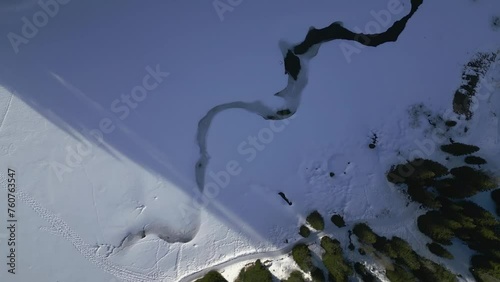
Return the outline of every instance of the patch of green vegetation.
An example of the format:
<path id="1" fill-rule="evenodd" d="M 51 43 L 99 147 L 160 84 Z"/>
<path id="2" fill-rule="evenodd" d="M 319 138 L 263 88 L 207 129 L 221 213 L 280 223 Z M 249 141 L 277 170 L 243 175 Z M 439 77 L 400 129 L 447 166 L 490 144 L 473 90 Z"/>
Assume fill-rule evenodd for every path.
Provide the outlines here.
<path id="1" fill-rule="evenodd" d="M 341 228 L 346 226 L 343 217 L 337 214 L 336 214 L 331 217 L 331 219 L 332 223 L 338 227 Z"/>
<path id="2" fill-rule="evenodd" d="M 325 251 L 322 257 L 323 263 L 329 273 L 329 280 L 334 281 L 347 282 L 350 275 L 352 275 L 352 270 L 350 264 L 344 259 L 342 249 L 338 240 L 331 239 L 327 236 L 321 237 L 321 246 Z"/>
<path id="3" fill-rule="evenodd" d="M 431 209 L 437 209 L 441 207 L 441 206 L 440 202 L 436 199 L 436 195 L 432 192 L 427 189 L 427 187 L 415 184 L 410 184 L 409 186 L 408 184 L 407 192 L 409 196 L 410 196 L 412 200 L 421 204 L 425 207 Z"/>
<path id="4" fill-rule="evenodd" d="M 318 268 L 314 268 L 311 272 L 312 281 L 315 282 L 325 282 L 325 278 L 324 274 L 322 270 Z"/>
<path id="5" fill-rule="evenodd" d="M 418 229 L 424 234 L 435 241 L 445 245 L 451 245 L 451 240 L 454 236 L 454 231 L 450 228 L 449 221 L 443 217 L 441 213 L 437 211 L 430 211 L 425 214 L 420 216 L 417 221 Z"/>
<path id="6" fill-rule="evenodd" d="M 494 257 L 482 255 L 476 255 L 471 258 L 471 266 L 470 270 L 473 275 L 478 282 L 482 282 L 499 281 L 500 279 L 500 259 Z"/>
<path id="7" fill-rule="evenodd" d="M 427 259 L 420 257 L 420 262 L 422 267 L 412 273 L 421 281 L 434 281 L 453 282 L 458 281 L 457 277 L 451 272 L 447 269 L 441 265 Z"/>
<path id="8" fill-rule="evenodd" d="M 437 195 L 433 190 L 429 189 L 437 184 L 435 183 L 448 184 L 449 178 L 443 180 L 442 177 L 449 174 L 448 168 L 439 163 L 431 160 L 421 159 L 416 159 L 410 162 L 391 167 L 391 168 L 387 175 L 388 182 L 389 181 L 396 184 L 406 184 L 407 188 L 407 192 L 413 201 L 420 203 L 425 207 L 432 209 L 440 208 L 440 202 L 435 199 Z"/>
<path id="9" fill-rule="evenodd" d="M 419 228 L 424 234 L 438 242 L 436 234 L 446 233 L 448 239 L 455 237 L 466 243 L 470 249 L 477 251 L 479 254 L 471 259 L 471 271 L 478 281 L 493 281 L 500 280 L 500 240 L 500 224 L 491 213 L 473 202 L 467 201 L 463 201 L 455 202 L 445 198 L 440 198 L 442 205 L 441 210 L 429 212 L 418 219 L 419 224 Z"/>
<path id="10" fill-rule="evenodd" d="M 489 190 L 495 188 L 496 188 L 497 184 L 495 180 L 489 175 L 480 170 L 477 170 L 468 166 L 464 166 L 451 169 L 450 172 L 457 180 L 465 182 L 470 185 L 477 186 L 476 190 L 483 191 Z"/>
<path id="11" fill-rule="evenodd" d="M 433 243 L 429 243 L 426 245 L 429 250 L 429 251 L 438 256 L 449 259 L 454 259 L 454 256 L 445 248 L 439 244 L 434 242 Z"/>
<path id="12" fill-rule="evenodd" d="M 306 281 L 303 276 L 301 272 L 296 270 L 294 270 L 286 280 L 283 280 L 283 282 L 306 282 Z"/>
<path id="13" fill-rule="evenodd" d="M 196 280 L 196 282 L 227 282 L 227 281 L 219 272 L 215 271 L 211 271 L 207 273 L 203 278 Z"/>
<path id="14" fill-rule="evenodd" d="M 299 233 L 302 237 L 306 238 L 310 236 L 311 231 L 310 230 L 307 226 L 303 225 L 301 227 L 300 225 Z"/>
<path id="15" fill-rule="evenodd" d="M 455 156 L 459 156 L 471 154 L 476 152 L 479 151 L 479 147 L 472 145 L 465 144 L 457 142 L 454 143 L 445 145 L 441 145 L 441 150 L 447 153 Z"/>
<path id="16" fill-rule="evenodd" d="M 386 275 L 390 282 L 418 282 L 418 280 L 413 274 L 402 267 L 398 265 L 394 265 L 394 267 L 392 270 L 388 269 L 386 271 Z"/>
<path id="17" fill-rule="evenodd" d="M 310 272 L 311 271 L 313 267 L 312 258 L 312 254 L 307 245 L 301 243 L 296 245 L 295 245 L 293 249 L 292 250 L 292 256 L 295 261 L 300 268 L 304 271 L 306 272 Z"/>
<path id="18" fill-rule="evenodd" d="M 273 280 L 272 275 L 268 269 L 263 265 L 262 264 L 260 260 L 257 260 L 253 265 L 247 268 L 242 269 L 235 281 L 236 282 L 253 282 L 257 281 L 262 282 L 272 282 Z"/>
<path id="19" fill-rule="evenodd" d="M 306 220 L 314 229 L 319 230 L 319 231 L 324 230 L 324 220 L 320 213 L 317 211 L 313 211 L 312 213 L 307 216 Z"/>
<path id="20" fill-rule="evenodd" d="M 480 192 L 487 191 L 498 187 L 498 182 L 492 175 L 469 166 L 461 166 L 448 170 L 452 177 L 442 178 L 448 174 L 447 169 L 440 164 L 430 166 L 438 169 L 436 174 L 434 169 L 423 168 L 418 165 L 428 166 L 419 158 L 418 163 L 414 161 L 392 167 L 387 176 L 388 181 L 398 184 L 406 184 L 408 193 L 413 200 L 417 201 L 431 210 L 417 219 L 417 225 L 421 232 L 436 242 L 426 245 L 432 253 L 443 258 L 454 259 L 453 255 L 441 245 L 451 245 L 452 240 L 456 238 L 467 244 L 469 248 L 478 254 L 471 259 L 471 272 L 477 281 L 500 281 L 500 222 L 490 213 L 480 206 L 470 201 L 462 200 L 456 200 L 473 196 Z M 386 276 L 392 281 L 457 281 L 456 276 L 443 266 L 420 256 L 403 240 L 396 237 L 389 239 L 377 235 L 367 226 L 362 225 L 354 230 L 360 242 L 366 244 L 370 254 L 390 258 L 394 264 L 394 268 L 388 267 Z M 467 155 L 478 151 L 480 147 L 459 143 L 453 143 L 441 146 L 441 150 L 456 156 Z M 486 164 L 486 160 L 476 156 L 466 156 L 464 160 L 466 164 L 477 165 Z M 500 216 L 500 190 L 495 190 L 491 195 L 497 206 L 497 212 Z M 468 77 L 473 81 L 474 77 Z"/>
<path id="21" fill-rule="evenodd" d="M 477 170 L 468 166 L 462 166 L 450 170 L 450 172 L 453 176 L 453 178 L 449 178 L 437 180 L 434 185 L 438 192 L 442 195 L 450 198 L 461 199 L 472 196 L 480 192 L 491 190 L 497 186 L 496 180 L 491 176 L 480 170 Z"/>
<path id="22" fill-rule="evenodd" d="M 484 159 L 480 157 L 476 156 L 468 156 L 464 158 L 465 163 L 473 165 L 482 165 L 487 163 L 488 162 Z"/>
<path id="23" fill-rule="evenodd" d="M 337 255 L 342 254 L 342 249 L 339 241 L 335 239 L 333 239 L 327 236 L 323 236 L 325 237 L 322 237 L 320 243 L 321 247 L 325 250 L 325 252 Z"/>
<path id="24" fill-rule="evenodd" d="M 456 167 L 448 171 L 448 169 L 439 163 L 430 160 L 416 159 L 405 164 L 400 164 L 391 168 L 387 175 L 387 179 L 391 182 L 397 184 L 407 184 L 407 192 L 411 199 L 430 209 L 440 209 L 441 203 L 436 199 L 438 195 L 431 187 L 435 188 L 439 195 L 457 199 L 461 199 L 473 196 L 480 192 L 490 190 L 498 186 L 497 181 L 490 175 L 480 170 L 467 166 Z M 469 162 L 482 163 L 481 158 L 472 156 L 466 158 Z M 451 178 L 441 178 L 451 172 Z M 461 147 L 460 143 L 454 143 L 449 146 L 456 146 Z M 479 149 L 478 147 L 462 144 L 464 146 L 469 146 Z"/>
<path id="25" fill-rule="evenodd" d="M 360 241 L 366 244 L 373 244 L 377 241 L 377 237 L 378 237 L 371 229 L 367 224 L 363 223 L 359 223 L 355 225 L 353 229 L 353 233 L 357 236 Z"/>
<path id="26" fill-rule="evenodd" d="M 363 227 L 364 232 L 358 232 L 358 234 L 370 233 L 370 237 L 375 237 L 376 239 L 374 243 L 367 243 L 366 241 L 362 240 L 365 244 L 373 247 L 376 251 L 377 256 L 384 256 L 390 259 L 393 263 L 393 268 L 389 267 L 387 270 L 387 276 L 390 281 L 457 281 L 456 276 L 444 267 L 418 255 L 406 241 L 400 238 L 395 236 L 390 239 L 379 236 L 371 231 L 372 230 L 366 231 L 369 227 Z"/>
<path id="27" fill-rule="evenodd" d="M 411 270 L 417 270 L 421 267 L 419 258 L 418 254 L 416 254 L 408 243 L 402 239 L 398 237 L 394 237 L 390 239 L 383 237 L 379 237 L 377 241 L 373 246 L 377 251 L 396 261 L 399 264 L 403 265 Z"/>
<path id="28" fill-rule="evenodd" d="M 387 175 L 387 179 L 391 182 L 397 184 L 405 183 L 406 184 L 416 184 L 427 183 L 429 180 L 443 176 L 448 174 L 448 169 L 440 163 L 431 160 L 418 158 L 414 160 L 405 164 L 400 164 L 391 168 Z"/>

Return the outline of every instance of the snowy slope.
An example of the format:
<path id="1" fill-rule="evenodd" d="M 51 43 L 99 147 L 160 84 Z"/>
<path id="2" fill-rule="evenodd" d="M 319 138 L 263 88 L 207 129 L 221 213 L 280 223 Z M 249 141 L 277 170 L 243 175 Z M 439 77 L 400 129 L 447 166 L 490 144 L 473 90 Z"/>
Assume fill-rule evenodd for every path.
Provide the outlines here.
<path id="1" fill-rule="evenodd" d="M 282 105 L 281 98 L 272 96 L 287 85 L 281 46 L 290 46 L 303 40 L 310 26 L 321 28 L 339 20 L 348 28 L 364 29 L 371 21 L 383 30 L 409 12 L 409 1 L 403 1 L 398 13 L 391 13 L 388 21 L 378 21 L 373 15 L 388 9 L 391 0 L 321 1 L 313 4 L 302 1 L 243 1 L 221 16 L 210 2 L 165 1 L 160 3 L 67 1 L 27 43 L 20 43 L 17 54 L 7 36 L 0 43 L 0 118 L 0 151 L 2 158 L 0 173 L 15 168 L 18 185 L 18 274 L 12 275 L 1 269 L 0 281 L 173 281 L 242 256 L 281 250 L 300 238 L 296 231 L 308 213 L 317 208 L 322 214 L 341 213 L 349 223 L 365 220 L 381 235 L 397 235 L 408 240 L 425 255 L 432 256 L 423 246 L 429 240 L 417 231 L 414 220 L 420 211 L 384 179 L 389 166 L 411 157 L 430 136 L 427 125 L 412 126 L 408 108 L 421 102 L 436 115 L 451 109 L 453 94 L 460 84 L 463 65 L 478 51 L 497 51 L 500 43 L 499 31 L 491 28 L 491 17 L 500 14 L 499 1 L 424 1 L 397 41 L 374 48 L 348 43 L 359 51 L 349 57 L 343 53 L 342 41 L 325 42 L 313 59 L 303 58 L 308 76 L 296 114 L 288 120 L 269 121 L 239 108 L 222 112 L 214 118 L 207 135 L 207 150 L 211 156 L 205 180 L 218 183 L 209 175 L 238 170 L 199 213 L 185 212 L 198 198 L 194 168 L 200 154 L 196 139 L 199 120 L 214 106 L 228 102 L 261 100 L 272 108 Z M 498 117 L 500 108 L 497 67 L 487 77 L 496 88 L 490 98 L 481 102 L 468 133 L 456 141 L 478 144 L 485 155 L 498 160 Z M 23 16 L 30 20 L 43 8 L 27 0 L 19 10 L 3 3 L 0 9 L 1 34 L 22 34 Z M 123 103 L 121 94 L 130 94 L 138 85 L 149 89 L 143 100 Z M 7 253 L 6 233 L 0 233 L 0 254 Z M 470 278 L 461 265 L 450 263 L 449 268 Z M 379 137 L 376 150 L 367 148 L 374 133 Z M 290 207 L 277 194 L 282 191 L 294 203 Z M 258 138 L 260 145 L 252 150 L 251 138 Z M 347 244 L 347 234 L 338 234 L 343 244 Z M 5 210 L 7 201 L 0 201 L 0 210 Z M 444 156 L 431 154 L 435 159 L 444 160 Z M 491 162 L 494 171 L 500 164 Z"/>

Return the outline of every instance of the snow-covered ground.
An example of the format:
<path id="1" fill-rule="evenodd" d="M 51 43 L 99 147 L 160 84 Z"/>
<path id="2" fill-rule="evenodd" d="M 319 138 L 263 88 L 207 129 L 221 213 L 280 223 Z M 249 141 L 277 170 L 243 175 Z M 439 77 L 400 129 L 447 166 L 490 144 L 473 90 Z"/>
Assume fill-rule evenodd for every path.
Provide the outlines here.
<path id="1" fill-rule="evenodd" d="M 500 2 L 494 0 L 424 1 L 396 42 L 372 48 L 340 40 L 322 44 L 314 58 L 302 58 L 307 80 L 295 116 L 281 121 L 270 121 L 239 108 L 221 112 L 213 120 L 207 134 L 207 151 L 211 157 L 206 170 L 206 183 L 212 183 L 209 201 L 202 202 L 197 189 L 195 166 L 200 154 L 197 142 L 198 122 L 215 106 L 226 103 L 259 101 L 278 109 L 284 102 L 274 95 L 287 85 L 281 48 L 302 42 L 310 26 L 321 28 L 340 20 L 346 28 L 367 33 L 382 32 L 409 12 L 411 1 L 377 0 L 343 1 L 219 1 L 200 3 L 185 1 L 139 2 L 107 1 L 43 1 L 45 9 L 37 1 L 25 0 L 16 5 L 0 3 L 0 70 L 0 172 L 5 187 L 8 168 L 15 170 L 17 187 L 16 275 L 9 274 L 5 262 L 0 269 L 0 281 L 177 281 L 214 266 L 230 267 L 223 274 L 232 279 L 248 260 L 287 257 L 281 253 L 299 239 L 298 228 L 312 210 L 319 210 L 327 220 L 332 213 L 341 213 L 348 224 L 366 220 L 376 233 L 387 236 L 396 235 L 408 240 L 419 253 L 447 264 L 454 272 L 470 277 L 460 260 L 448 263 L 433 256 L 424 246 L 430 239 L 419 233 L 414 220 L 422 212 L 384 178 L 390 166 L 413 157 L 428 157 L 447 163 L 438 149 L 440 141 L 424 119 L 416 123 L 410 109 L 421 103 L 434 115 L 443 115 L 452 109 L 453 94 L 460 84 L 463 67 L 477 52 L 499 52 L 500 32 L 492 27 L 492 17 L 500 15 Z M 465 134 L 453 134 L 454 140 L 481 146 L 480 156 L 488 158 L 490 170 L 499 171 L 500 67 L 493 67 L 485 79 L 487 87 L 482 87 L 473 120 L 461 123 L 471 129 Z M 8 233 L 4 226 L 0 230 L 0 256 L 8 255 Z M 0 197 L 0 224 L 7 226 L 7 197 Z M 326 229 L 347 246 L 347 231 L 337 231 L 328 221 Z M 279 279 L 288 276 L 287 265 L 274 272 Z M 374 133 L 378 136 L 376 149 L 367 148 Z M 293 205 L 289 206 L 277 193 L 284 192 Z"/>

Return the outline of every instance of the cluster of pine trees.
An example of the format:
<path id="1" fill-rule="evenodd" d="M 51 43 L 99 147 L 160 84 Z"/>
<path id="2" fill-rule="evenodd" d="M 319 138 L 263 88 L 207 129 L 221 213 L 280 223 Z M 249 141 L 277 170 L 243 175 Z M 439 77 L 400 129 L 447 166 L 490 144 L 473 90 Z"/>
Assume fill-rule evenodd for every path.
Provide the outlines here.
<path id="1" fill-rule="evenodd" d="M 211 271 L 207 273 L 203 278 L 196 280 L 196 282 L 228 282 L 219 272 L 215 271 Z"/>
<path id="2" fill-rule="evenodd" d="M 268 282 L 273 282 L 273 276 L 269 270 L 264 266 L 260 260 L 257 260 L 251 265 L 242 269 L 239 274 L 235 281 L 236 282 L 253 282 L 257 281 Z M 210 271 L 202 278 L 195 281 L 197 282 L 228 282 L 219 272 L 215 271 Z"/>
<path id="3" fill-rule="evenodd" d="M 476 146 L 456 142 L 451 144 L 441 146 L 441 150 L 456 157 L 464 157 L 464 165 L 450 169 L 435 161 L 424 159 L 417 159 L 391 167 L 387 175 L 389 181 L 396 184 L 405 184 L 409 196 L 429 211 L 418 218 L 417 223 L 421 232 L 434 241 L 426 246 L 434 255 L 453 260 L 453 256 L 445 247 L 452 244 L 452 239 L 459 239 L 477 253 L 470 260 L 470 271 L 478 282 L 500 280 L 500 224 L 493 215 L 478 205 L 465 199 L 478 193 L 495 189 L 499 185 L 491 175 L 481 170 L 481 165 L 488 163 L 483 158 L 471 155 L 480 149 Z M 391 282 L 432 281 L 457 281 L 456 276 L 443 266 L 417 254 L 406 241 L 398 237 L 386 238 L 375 234 L 367 224 L 360 223 L 355 225 L 352 231 L 363 245 L 360 254 L 370 253 L 378 257 L 384 257 L 392 263 L 386 270 L 387 277 Z M 313 264 L 313 254 L 307 245 L 298 243 L 292 250 L 292 256 L 302 271 L 311 274 L 313 282 L 334 281 L 348 281 L 349 276 L 353 275 L 353 266 L 345 258 L 339 241 L 324 235 L 321 239 L 321 246 L 324 250 L 321 260 L 328 272 L 326 277 L 321 269 Z M 252 266 L 242 269 L 236 281 L 240 282 L 259 281 L 272 281 L 273 276 L 258 259 Z M 319 212 L 314 211 L 305 218 L 309 226 L 318 231 L 324 230 L 325 221 Z M 366 281 L 377 281 L 361 263 L 354 263 L 354 270 Z M 217 272 L 211 271 L 198 282 L 223 282 L 227 281 Z M 301 282 L 306 281 L 300 271 L 293 271 L 285 282 Z M 491 193 L 491 197 L 497 206 L 497 212 L 500 216 L 500 188 Z M 341 215 L 333 215 L 330 220 L 339 228 L 346 226 Z M 311 231 L 306 225 L 302 225 L 298 233 L 304 237 L 310 236 Z"/>
<path id="4" fill-rule="evenodd" d="M 344 258 L 342 249 L 339 241 L 331 238 L 327 236 L 321 237 L 321 246 L 325 251 L 322 257 L 322 261 L 324 265 L 328 271 L 329 281 L 347 282 L 349 277 L 353 273 L 351 267 L 350 263 Z"/>
<path id="5" fill-rule="evenodd" d="M 457 281 L 456 276 L 443 266 L 421 256 L 416 253 L 406 241 L 398 237 L 387 238 L 382 236 L 378 236 L 369 226 L 363 223 L 359 223 L 353 227 L 353 233 L 357 236 L 359 241 L 365 246 L 365 248 L 375 256 L 388 260 L 393 263 L 386 268 L 386 276 L 391 282 L 434 281 Z"/>
<path id="6" fill-rule="evenodd" d="M 466 165 L 453 168 L 450 170 L 441 164 L 432 160 L 420 159 L 416 159 L 407 163 L 397 165 L 392 167 L 387 175 L 387 179 L 391 182 L 397 184 L 406 184 L 408 188 L 407 192 L 413 200 L 420 203 L 430 209 L 439 208 L 440 203 L 434 199 L 439 195 L 456 199 L 462 199 L 473 196 L 478 193 L 496 188 L 498 184 L 494 177 L 484 171 Z M 442 146 L 441 149 L 446 152 L 456 156 L 466 155 L 479 150 L 479 148 L 475 146 L 455 142 L 451 144 Z M 476 165 L 485 164 L 487 161 L 477 156 L 467 156 L 464 160 L 467 164 Z M 431 188 L 435 188 L 438 194 L 432 192 Z"/>
<path id="7" fill-rule="evenodd" d="M 407 191 L 412 200 L 420 203 L 430 211 L 417 219 L 419 230 L 435 242 L 428 245 L 429 250 L 439 256 L 452 259 L 453 257 L 442 245 L 451 245 L 453 239 L 458 238 L 478 253 L 471 260 L 470 270 L 477 281 L 495 281 L 500 280 L 500 224 L 491 213 L 474 203 L 464 199 L 482 192 L 492 190 L 498 186 L 497 181 L 489 174 L 480 169 L 465 165 L 449 169 L 441 164 L 430 160 L 417 159 L 407 163 L 393 166 L 387 176 L 388 180 L 396 184 L 406 184 Z M 455 156 L 462 156 L 471 154 L 480 150 L 477 146 L 456 143 L 441 146 L 442 151 Z M 466 156 L 464 162 L 469 165 L 478 166 L 486 164 L 486 160 L 476 156 Z M 492 191 L 491 196 L 497 204 L 497 211 L 500 215 L 500 192 Z M 365 229 L 360 235 L 369 238 Z"/>
<path id="8" fill-rule="evenodd" d="M 452 239 L 457 238 L 466 243 L 470 249 L 475 250 L 478 254 L 471 259 L 471 272 L 475 277 L 477 281 L 490 281 L 491 278 L 500 279 L 500 224 L 492 214 L 473 202 L 464 200 L 456 202 L 444 197 L 439 197 L 442 207 L 438 210 L 432 210 L 423 215 L 418 218 L 418 226 L 420 231 L 436 242 L 445 245 L 451 245 Z"/>

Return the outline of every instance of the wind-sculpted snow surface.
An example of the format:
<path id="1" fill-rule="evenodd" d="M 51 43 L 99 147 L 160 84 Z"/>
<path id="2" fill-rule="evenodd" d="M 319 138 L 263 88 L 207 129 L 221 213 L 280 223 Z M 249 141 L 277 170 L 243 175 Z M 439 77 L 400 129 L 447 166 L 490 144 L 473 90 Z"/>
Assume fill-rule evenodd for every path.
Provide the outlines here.
<path id="1" fill-rule="evenodd" d="M 196 181 L 200 192 L 204 191 L 206 168 L 210 159 L 206 143 L 208 132 L 213 119 L 220 112 L 232 109 L 243 109 L 249 112 L 260 116 L 265 119 L 271 119 L 276 120 L 285 119 L 295 114 L 299 107 L 302 92 L 308 81 L 307 65 L 310 59 L 315 57 L 321 44 L 327 42 L 338 39 L 355 41 L 365 45 L 375 47 L 388 42 L 395 42 L 406 26 L 407 22 L 414 14 L 423 2 L 423 0 L 411 0 L 411 9 L 410 13 L 395 23 L 383 33 L 375 34 L 370 34 L 356 33 L 344 28 L 340 22 L 334 22 L 330 26 L 320 29 L 311 28 L 303 42 L 295 46 L 289 46 L 283 50 L 283 54 L 285 63 L 285 70 L 289 77 L 287 87 L 274 95 L 283 98 L 284 104 L 280 110 L 271 108 L 261 101 L 249 102 L 238 102 L 228 103 L 216 106 L 210 110 L 200 121 L 198 125 L 197 138 L 197 143 L 200 149 L 200 157 L 195 166 Z M 286 114 L 282 113 L 286 110 Z"/>

